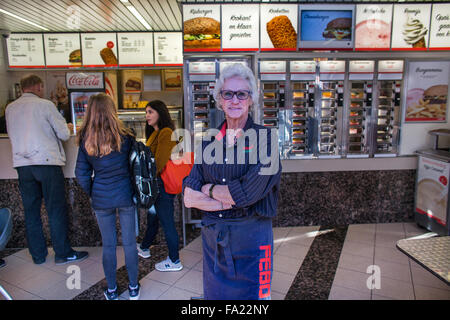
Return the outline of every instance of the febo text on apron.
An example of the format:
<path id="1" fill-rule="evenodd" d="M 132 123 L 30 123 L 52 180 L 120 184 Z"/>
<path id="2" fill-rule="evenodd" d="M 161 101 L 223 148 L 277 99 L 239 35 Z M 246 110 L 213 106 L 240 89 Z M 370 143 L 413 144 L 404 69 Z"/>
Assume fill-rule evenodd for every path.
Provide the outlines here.
<path id="1" fill-rule="evenodd" d="M 271 218 L 257 216 L 233 219 L 221 219 L 204 216 L 202 221 L 203 259 L 203 276 L 204 298 L 208 300 L 251 300 L 270 299 L 273 268 L 273 241 L 272 222 Z"/>

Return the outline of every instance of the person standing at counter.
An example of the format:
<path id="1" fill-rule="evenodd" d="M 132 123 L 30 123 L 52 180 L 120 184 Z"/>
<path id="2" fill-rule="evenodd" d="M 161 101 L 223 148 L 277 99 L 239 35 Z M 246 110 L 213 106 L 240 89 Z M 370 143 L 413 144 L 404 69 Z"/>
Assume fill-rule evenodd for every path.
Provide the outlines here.
<path id="1" fill-rule="evenodd" d="M 129 292 L 130 300 L 139 300 L 140 286 L 138 282 L 138 259 L 135 232 L 135 206 L 132 199 L 133 191 L 128 159 L 133 137 L 131 131 L 125 127 L 118 118 L 113 100 L 107 94 L 101 93 L 89 97 L 87 112 L 81 127 L 77 134 L 79 148 L 75 171 L 76 177 L 81 187 L 90 197 L 92 201 L 91 205 L 96 215 L 102 237 L 103 251 L 103 266 L 108 288 L 103 292 L 107 300 L 118 300 L 118 292 L 116 278 L 117 259 L 116 254 L 117 239 L 116 228 L 116 211 L 118 212 L 122 234 L 122 242 L 129 281 Z"/>
<path id="2" fill-rule="evenodd" d="M 169 257 L 163 261 L 156 264 L 155 267 L 157 271 L 178 271 L 182 270 L 183 266 L 180 261 L 178 243 L 179 239 L 174 220 L 174 199 L 175 195 L 167 193 L 164 187 L 164 184 L 160 176 L 170 158 L 172 150 L 176 143 L 171 138 L 174 126 L 167 107 L 163 101 L 155 100 L 148 103 L 146 107 L 146 129 L 147 145 L 155 156 L 160 194 L 157 199 L 154 207 L 150 208 L 147 217 L 147 229 L 143 241 L 138 247 L 139 255 L 144 258 L 150 258 L 150 252 L 149 247 L 153 242 L 157 234 L 159 226 L 159 221 L 161 221 L 169 251 Z"/>
<path id="3" fill-rule="evenodd" d="M 88 252 L 83 251 L 77 252 L 72 249 L 68 237 L 68 225 L 64 178 L 62 168 L 65 164 L 66 158 L 61 141 L 67 141 L 73 128 L 72 124 L 67 124 L 52 102 L 43 98 L 44 90 L 42 79 L 35 75 L 30 75 L 23 78 L 20 82 L 23 92 L 22 96 L 7 106 L 6 111 L 6 117 L 7 129 L 12 146 L 13 164 L 18 173 L 19 187 L 24 208 L 27 241 L 30 253 L 35 264 L 41 264 L 45 262 L 48 252 L 43 230 L 40 212 L 43 196 L 49 219 L 49 223 L 52 243 L 55 254 L 55 264 L 63 264 L 82 260 L 88 257 Z"/>
<path id="4" fill-rule="evenodd" d="M 254 123 L 248 109 L 257 107 L 258 95 L 255 78 L 251 70 L 240 64 L 234 64 L 223 69 L 215 87 L 214 98 L 219 108 L 224 111 L 226 120 L 218 127 L 219 133 L 212 137 L 211 141 L 202 141 L 202 164 L 197 159 L 189 176 L 183 180 L 184 202 L 187 208 L 196 208 L 202 210 L 203 275 L 204 298 L 208 300 L 237 299 L 257 300 L 262 299 L 270 299 L 273 264 L 273 243 L 272 218 L 276 215 L 281 169 L 278 152 L 271 149 L 271 144 L 277 145 L 279 141 L 271 141 L 271 130 Z M 270 160 L 275 160 L 276 168 L 268 171 L 270 165 L 263 163 L 261 157 L 270 153 Z M 206 161 L 209 156 L 213 157 L 215 161 Z M 266 143 L 262 137 L 267 137 Z"/>

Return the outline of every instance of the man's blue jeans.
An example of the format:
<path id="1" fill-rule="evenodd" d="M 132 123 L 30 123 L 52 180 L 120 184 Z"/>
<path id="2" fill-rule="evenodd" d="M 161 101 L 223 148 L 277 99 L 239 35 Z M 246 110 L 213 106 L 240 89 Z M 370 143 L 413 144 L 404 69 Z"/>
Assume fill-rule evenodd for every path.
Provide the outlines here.
<path id="1" fill-rule="evenodd" d="M 45 236 L 44 237 L 43 228 L 40 211 L 43 197 L 45 201 L 45 206 L 48 214 L 51 239 L 56 258 L 64 258 L 72 254 L 73 250 L 70 245 L 68 237 L 68 227 L 67 210 L 65 194 L 64 177 L 61 166 L 33 165 L 31 166 L 17 167 L 19 182 L 19 187 L 24 208 L 27 242 L 29 250 L 34 262 L 39 263 L 44 262 L 48 253 Z"/>
<path id="2" fill-rule="evenodd" d="M 102 210 L 95 210 L 98 223 L 102 237 L 103 249 L 103 267 L 109 290 L 116 288 L 116 272 L 117 266 L 116 247 L 117 243 L 116 220 L 116 209 L 106 209 Z M 118 209 L 122 238 L 122 243 L 125 255 L 125 262 L 128 274 L 130 285 L 134 287 L 138 284 L 138 256 L 136 244 L 135 225 L 135 207 L 131 205 L 131 207 L 119 208 Z"/>
<path id="3" fill-rule="evenodd" d="M 166 193 L 162 180 L 158 178 L 160 193 L 154 207 L 150 208 L 147 214 L 147 227 L 145 235 L 140 248 L 148 249 L 153 242 L 158 232 L 159 224 L 159 220 L 161 223 L 163 228 L 169 251 L 169 256 L 173 263 L 180 259 L 179 258 L 178 244 L 179 240 L 174 220 L 174 199 L 175 195 Z M 154 209 L 156 209 L 156 213 L 155 215 Z"/>

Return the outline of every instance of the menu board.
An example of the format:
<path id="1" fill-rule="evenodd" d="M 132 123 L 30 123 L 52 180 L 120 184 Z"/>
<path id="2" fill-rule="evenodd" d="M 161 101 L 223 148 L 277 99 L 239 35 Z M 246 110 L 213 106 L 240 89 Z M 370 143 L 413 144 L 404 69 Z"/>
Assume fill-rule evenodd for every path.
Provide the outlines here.
<path id="1" fill-rule="evenodd" d="M 385 5 L 379 4 L 370 4 L 368 5 L 356 5 L 356 12 L 355 37 L 355 50 L 389 50 L 390 48 L 391 33 L 392 11 L 393 6 L 390 4 Z"/>
<path id="2" fill-rule="evenodd" d="M 81 41 L 83 56 L 83 67 L 117 67 L 118 63 L 117 56 L 116 33 L 91 33 L 85 34 L 81 33 Z"/>
<path id="3" fill-rule="evenodd" d="M 358 60 L 354 61 L 350 61 L 349 64 L 349 79 L 352 80 L 372 80 L 373 78 L 374 73 L 375 61 L 371 60 Z"/>
<path id="4" fill-rule="evenodd" d="M 255 51 L 259 50 L 259 5 L 222 5 L 222 51 Z"/>
<path id="5" fill-rule="evenodd" d="M 286 73 L 286 61 L 261 61 L 260 64 L 260 74 L 273 74 L 282 73 L 282 74 Z"/>
<path id="6" fill-rule="evenodd" d="M 260 7 L 260 15 L 261 51 L 295 51 L 297 47 L 297 30 L 298 26 L 297 19 L 297 5 L 281 4 L 273 4 L 269 5 L 263 4 Z"/>
<path id="7" fill-rule="evenodd" d="M 392 33 L 392 45 L 391 43 L 392 50 L 426 50 L 428 44 L 431 8 L 431 4 L 394 4 L 394 15 Z"/>
<path id="8" fill-rule="evenodd" d="M 182 43 L 182 32 L 168 32 L 166 33 L 154 33 L 155 60 L 155 66 L 183 66 Z"/>
<path id="9" fill-rule="evenodd" d="M 215 69 L 215 62 L 213 61 L 202 61 L 200 62 L 189 62 L 189 74 L 205 75 L 215 75 L 216 70 Z"/>
<path id="10" fill-rule="evenodd" d="M 404 61 L 402 60 L 380 60 L 378 63 L 378 79 L 381 80 L 401 80 L 403 77 L 403 71 Z"/>
<path id="11" fill-rule="evenodd" d="M 290 70 L 291 74 L 295 73 L 302 74 L 300 73 L 311 74 L 315 74 L 316 70 L 316 62 L 314 61 L 291 61 L 290 64 Z"/>
<path id="12" fill-rule="evenodd" d="M 353 44 L 354 40 L 353 29 L 354 5 L 299 5 L 300 33 L 300 40 L 299 45 L 300 49 L 318 49 L 322 48 L 327 49 L 345 49 L 349 50 L 353 49 Z"/>
<path id="13" fill-rule="evenodd" d="M 221 45 L 220 5 L 183 5 L 183 39 L 184 51 L 220 51 Z"/>
<path id="14" fill-rule="evenodd" d="M 344 80 L 345 76 L 345 61 L 331 60 L 329 61 L 319 61 L 319 68 L 321 82 L 323 80 Z"/>
<path id="15" fill-rule="evenodd" d="M 450 4 L 433 4 L 432 10 L 430 32 L 430 50 L 450 50 Z"/>
<path id="16" fill-rule="evenodd" d="M 44 68 L 45 64 L 44 57 L 43 38 L 43 34 L 33 34 L 20 33 L 16 34 L 11 34 L 7 41 L 7 46 L 9 66 L 12 68 Z"/>
<path id="17" fill-rule="evenodd" d="M 46 66 L 50 68 L 71 67 L 81 67 L 82 61 L 80 46 L 80 35 L 77 33 L 64 33 L 62 34 L 44 34 L 44 42 Z"/>
<path id="18" fill-rule="evenodd" d="M 130 67 L 139 66 L 143 67 L 148 66 L 153 66 L 154 62 L 153 53 L 153 33 L 145 32 L 137 32 L 135 33 L 118 33 L 117 36 L 119 56 L 119 66 L 124 67 Z"/>
<path id="19" fill-rule="evenodd" d="M 409 63 L 407 86 L 405 122 L 446 122 L 448 88 L 450 67 L 450 61 L 415 61 Z"/>

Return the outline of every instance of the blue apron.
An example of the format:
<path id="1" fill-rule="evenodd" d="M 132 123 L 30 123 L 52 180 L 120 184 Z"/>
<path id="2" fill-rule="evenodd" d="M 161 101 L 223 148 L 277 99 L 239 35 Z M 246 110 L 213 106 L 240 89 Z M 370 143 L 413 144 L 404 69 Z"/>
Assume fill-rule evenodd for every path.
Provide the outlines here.
<path id="1" fill-rule="evenodd" d="M 257 216 L 232 219 L 221 219 L 204 216 L 202 220 L 203 260 L 203 283 L 205 300 L 261 300 L 270 299 L 272 274 L 273 270 L 273 235 L 271 218 Z"/>

